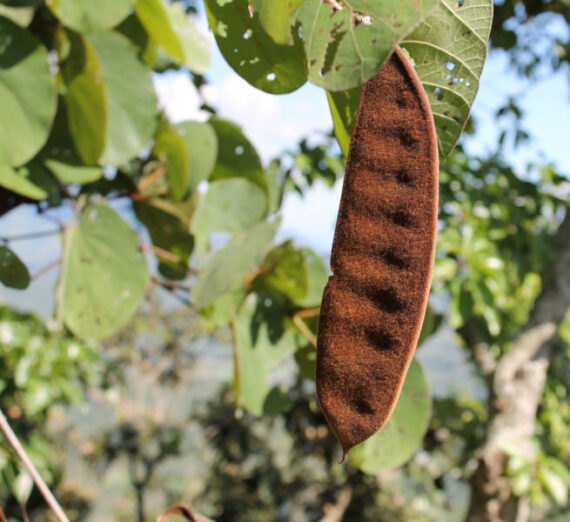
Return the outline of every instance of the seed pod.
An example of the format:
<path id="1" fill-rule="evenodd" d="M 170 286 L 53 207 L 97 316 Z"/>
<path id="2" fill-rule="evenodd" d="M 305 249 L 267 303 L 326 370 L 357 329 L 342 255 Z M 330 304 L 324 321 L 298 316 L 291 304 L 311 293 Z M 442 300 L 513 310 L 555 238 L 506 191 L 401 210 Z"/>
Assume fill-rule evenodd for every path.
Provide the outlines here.
<path id="1" fill-rule="evenodd" d="M 352 136 L 331 258 L 331 275 L 324 293 L 319 321 L 317 356 L 317 389 L 320 402 L 328 422 L 342 445 L 345 455 L 354 446 L 370 437 L 387 422 L 395 406 L 419 336 L 427 302 L 434 259 L 437 219 L 438 177 L 438 158 L 435 126 L 428 100 L 416 72 L 400 48 L 396 48 L 392 56 L 372 79 L 364 85 Z"/>

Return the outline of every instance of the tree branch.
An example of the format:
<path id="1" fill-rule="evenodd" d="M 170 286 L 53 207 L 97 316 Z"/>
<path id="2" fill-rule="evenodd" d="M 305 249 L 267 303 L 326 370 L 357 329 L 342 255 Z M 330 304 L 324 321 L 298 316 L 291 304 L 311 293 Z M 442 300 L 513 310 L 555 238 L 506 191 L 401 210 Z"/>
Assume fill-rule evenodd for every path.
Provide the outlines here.
<path id="1" fill-rule="evenodd" d="M 513 496 L 509 480 L 503 476 L 507 458 L 503 450 L 504 444 L 514 445 L 524 451 L 530 447 L 535 428 L 537 410 L 543 394 L 549 364 L 556 355 L 557 332 L 570 306 L 570 212 L 569 210 L 556 235 L 554 260 L 549 270 L 549 275 L 531 312 L 527 323 L 515 340 L 511 349 L 498 363 L 494 373 L 492 393 L 493 408 L 491 412 L 487 441 L 477 454 L 478 467 L 471 481 L 472 495 L 468 521 L 473 522 L 522 522 L 528 518 L 524 516 L 526 502 Z"/>

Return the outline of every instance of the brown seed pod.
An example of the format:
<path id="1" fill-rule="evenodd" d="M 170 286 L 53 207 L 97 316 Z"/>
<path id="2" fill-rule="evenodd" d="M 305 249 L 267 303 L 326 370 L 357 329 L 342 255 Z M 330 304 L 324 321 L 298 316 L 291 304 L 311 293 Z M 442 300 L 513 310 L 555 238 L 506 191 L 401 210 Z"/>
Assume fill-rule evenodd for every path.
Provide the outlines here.
<path id="1" fill-rule="evenodd" d="M 428 100 L 416 72 L 400 48 L 396 48 L 394 53 L 376 75 L 364 85 L 351 142 L 331 258 L 331 275 L 324 293 L 319 320 L 317 354 L 317 389 L 321 406 L 330 425 L 346 453 L 354 446 L 370 437 L 387 422 L 395 406 L 420 333 L 427 302 L 434 259 L 437 219 L 438 179 L 438 158 L 436 132 Z"/>

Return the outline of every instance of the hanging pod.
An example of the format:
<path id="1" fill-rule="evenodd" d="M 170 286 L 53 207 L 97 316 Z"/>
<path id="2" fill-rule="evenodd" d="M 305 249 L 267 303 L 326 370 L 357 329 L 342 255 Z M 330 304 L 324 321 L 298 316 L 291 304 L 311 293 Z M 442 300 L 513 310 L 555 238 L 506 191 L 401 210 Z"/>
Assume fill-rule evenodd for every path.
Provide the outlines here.
<path id="1" fill-rule="evenodd" d="M 371 80 L 364 85 L 351 141 L 331 258 L 331 276 L 324 292 L 319 320 L 317 355 L 317 391 L 324 414 L 346 453 L 354 446 L 370 437 L 387 422 L 395 406 L 419 336 L 427 303 L 435 253 L 438 189 L 438 158 L 436 132 L 430 105 L 416 72 L 402 50 L 398 46 L 391 57 Z"/>

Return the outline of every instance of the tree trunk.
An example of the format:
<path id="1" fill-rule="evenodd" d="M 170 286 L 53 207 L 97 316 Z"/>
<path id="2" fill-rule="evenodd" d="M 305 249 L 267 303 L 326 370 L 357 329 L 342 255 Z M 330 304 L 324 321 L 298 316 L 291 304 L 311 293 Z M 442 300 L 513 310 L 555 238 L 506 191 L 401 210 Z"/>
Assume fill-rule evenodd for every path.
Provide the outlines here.
<path id="1" fill-rule="evenodd" d="M 542 290 L 534 305 L 527 324 L 516 338 L 512 348 L 499 362 L 494 372 L 492 390 L 492 407 L 486 444 L 476 453 L 478 466 L 471 480 L 472 494 L 468 522 L 526 522 L 529 517 L 528 499 L 518 498 L 512 494 L 510 480 L 503 475 L 508 458 L 502 449 L 504 443 L 531 452 L 531 438 L 534 433 L 537 409 L 540 403 L 550 362 L 554 356 L 558 330 L 570 305 L 570 210 L 558 230 L 555 242 L 554 260 Z"/>

